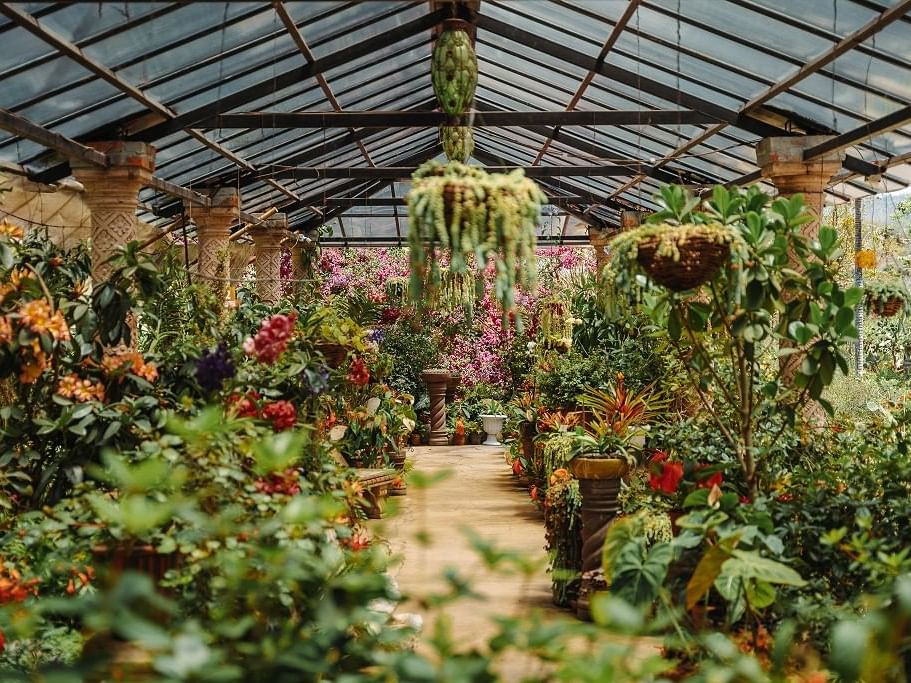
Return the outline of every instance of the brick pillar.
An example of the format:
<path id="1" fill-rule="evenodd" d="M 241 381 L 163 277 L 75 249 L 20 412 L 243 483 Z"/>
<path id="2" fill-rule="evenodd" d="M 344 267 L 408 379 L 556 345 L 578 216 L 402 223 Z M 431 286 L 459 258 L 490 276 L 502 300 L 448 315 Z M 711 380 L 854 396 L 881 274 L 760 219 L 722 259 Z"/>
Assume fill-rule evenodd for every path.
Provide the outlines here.
<path id="1" fill-rule="evenodd" d="M 277 304 L 281 298 L 281 260 L 283 247 L 281 242 L 287 235 L 287 216 L 278 212 L 258 226 L 251 228 L 250 233 L 254 241 L 256 276 L 256 293 L 262 301 L 271 305 Z"/>
<path id="2" fill-rule="evenodd" d="M 800 227 L 805 235 L 814 238 L 818 235 L 824 200 L 824 192 L 834 175 L 841 167 L 844 156 L 844 152 L 831 152 L 809 162 L 803 160 L 804 151 L 829 139 L 830 136 L 804 136 L 802 137 L 771 137 L 761 140 L 757 148 L 757 162 L 761 169 L 763 176 L 769 179 L 776 187 L 780 196 L 789 197 L 798 193 L 803 194 L 805 202 L 817 219 Z"/>
<path id="3" fill-rule="evenodd" d="M 610 241 L 611 236 L 605 231 L 589 227 L 589 240 L 594 250 L 596 261 L 596 274 L 600 274 L 609 261 L 609 257 L 605 249 L 606 244 Z"/>
<path id="4" fill-rule="evenodd" d="M 220 301 L 224 301 L 228 286 L 230 254 L 229 250 L 230 226 L 238 220 L 239 198 L 236 188 L 222 188 L 215 193 L 210 207 L 194 210 L 192 214 L 197 226 L 198 246 L 198 275 L 201 283 L 209 287 Z"/>
<path id="5" fill-rule="evenodd" d="M 105 281 L 111 275 L 112 267 L 105 262 L 112 257 L 118 248 L 137 238 L 136 213 L 139 189 L 149 181 L 154 169 L 155 150 L 152 146 L 141 142 L 112 141 L 88 143 L 94 148 L 108 156 L 109 166 L 101 168 L 80 159 L 71 159 L 70 163 L 74 176 L 85 188 L 84 200 L 91 212 L 92 276 L 95 282 Z"/>

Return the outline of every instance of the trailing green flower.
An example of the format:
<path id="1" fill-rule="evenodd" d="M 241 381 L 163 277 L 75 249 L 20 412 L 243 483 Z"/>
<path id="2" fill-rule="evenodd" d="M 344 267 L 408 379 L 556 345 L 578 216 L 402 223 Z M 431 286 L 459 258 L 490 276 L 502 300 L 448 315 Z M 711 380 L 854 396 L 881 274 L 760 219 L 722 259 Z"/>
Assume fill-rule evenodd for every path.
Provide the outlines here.
<path id="1" fill-rule="evenodd" d="M 431 161 L 421 166 L 413 175 L 413 186 L 407 197 L 410 223 L 409 241 L 412 277 L 412 294 L 418 304 L 433 299 L 442 282 L 441 269 L 438 260 L 438 250 L 447 250 L 450 256 L 449 270 L 454 274 L 463 274 L 469 271 L 469 255 L 474 255 L 474 269 L 482 273 L 489 260 L 493 260 L 496 273 L 493 296 L 502 305 L 504 317 L 515 308 L 514 290 L 517 284 L 529 290 L 534 286 L 537 270 L 535 252 L 537 227 L 545 197 L 536 184 L 519 169 L 508 174 L 488 174 L 482 169 L 454 162 L 444 165 Z M 483 287 L 483 278 L 476 278 L 476 288 Z"/>

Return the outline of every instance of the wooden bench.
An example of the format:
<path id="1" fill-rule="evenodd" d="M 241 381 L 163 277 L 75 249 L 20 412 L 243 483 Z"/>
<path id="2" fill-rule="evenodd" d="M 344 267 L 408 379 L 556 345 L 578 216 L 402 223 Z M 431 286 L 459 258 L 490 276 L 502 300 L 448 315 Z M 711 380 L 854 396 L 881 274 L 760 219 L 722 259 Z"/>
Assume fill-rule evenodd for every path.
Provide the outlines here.
<path id="1" fill-rule="evenodd" d="M 384 502 L 394 481 L 401 475 L 396 469 L 381 469 L 359 468 L 353 470 L 358 481 L 364 489 L 363 497 L 368 501 L 364 509 L 369 519 L 380 519 L 383 515 Z"/>

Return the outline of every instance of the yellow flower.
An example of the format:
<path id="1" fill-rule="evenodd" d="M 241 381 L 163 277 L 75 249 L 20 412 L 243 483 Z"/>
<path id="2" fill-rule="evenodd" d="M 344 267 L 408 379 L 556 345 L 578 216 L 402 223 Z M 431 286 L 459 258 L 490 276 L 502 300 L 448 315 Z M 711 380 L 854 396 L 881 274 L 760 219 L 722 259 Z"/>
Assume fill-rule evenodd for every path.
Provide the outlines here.
<path id="1" fill-rule="evenodd" d="M 855 255 L 855 263 L 858 268 L 863 269 L 870 269 L 876 267 L 876 253 L 872 250 L 866 249 L 857 251 Z"/>
<path id="2" fill-rule="evenodd" d="M 15 240 L 21 240 L 24 236 L 24 231 L 22 227 L 16 225 L 5 219 L 0 224 L 0 237 L 6 237 Z"/>

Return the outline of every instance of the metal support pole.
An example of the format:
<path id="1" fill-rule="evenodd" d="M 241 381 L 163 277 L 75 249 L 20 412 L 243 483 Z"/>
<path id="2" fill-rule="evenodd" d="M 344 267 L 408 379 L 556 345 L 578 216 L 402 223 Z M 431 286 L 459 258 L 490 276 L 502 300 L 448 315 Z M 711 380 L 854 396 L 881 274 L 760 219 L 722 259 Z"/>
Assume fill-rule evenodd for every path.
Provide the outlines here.
<path id="1" fill-rule="evenodd" d="M 855 344 L 855 373 L 861 376 L 864 372 L 864 336 L 863 332 L 864 314 L 864 302 L 862 298 L 855 308 L 855 323 L 857 330 L 857 340 Z M 862 248 L 862 200 L 858 197 L 854 202 L 855 256 Z M 863 271 L 857 263 L 855 258 L 854 279 L 855 286 L 862 289 L 864 285 Z"/>

